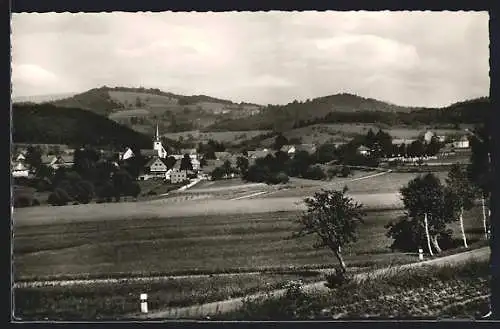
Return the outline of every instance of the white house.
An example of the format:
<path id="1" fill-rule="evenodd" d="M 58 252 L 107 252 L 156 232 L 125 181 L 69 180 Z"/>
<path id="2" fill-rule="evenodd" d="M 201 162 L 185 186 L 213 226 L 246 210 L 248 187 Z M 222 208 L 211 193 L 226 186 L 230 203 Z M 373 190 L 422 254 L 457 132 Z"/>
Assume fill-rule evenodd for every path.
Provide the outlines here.
<path id="1" fill-rule="evenodd" d="M 427 131 L 424 135 L 424 140 L 426 143 L 430 143 L 432 139 L 435 135 L 432 131 Z"/>
<path id="2" fill-rule="evenodd" d="M 361 145 L 357 148 L 357 152 L 362 155 L 369 155 L 370 153 L 370 149 L 367 147 L 363 145 Z"/>
<path id="3" fill-rule="evenodd" d="M 12 167 L 12 176 L 15 177 L 29 177 L 29 168 L 21 162 L 16 162 L 18 163 L 14 163 Z"/>
<path id="4" fill-rule="evenodd" d="M 453 147 L 459 149 L 465 149 L 470 147 L 469 138 L 468 140 L 467 136 L 463 136 L 460 140 L 456 141 L 453 142 Z"/>
<path id="5" fill-rule="evenodd" d="M 174 184 L 181 183 L 187 180 L 187 172 L 184 170 L 180 171 L 182 170 L 172 169 L 174 170 L 170 170 L 169 174 L 169 178 L 167 178 L 167 174 L 165 179 L 170 179 L 171 183 Z"/>
<path id="6" fill-rule="evenodd" d="M 159 157 L 155 157 L 149 161 L 146 165 L 145 167 L 148 169 L 151 174 L 162 174 L 167 173 L 168 169 L 165 163 Z"/>
<path id="7" fill-rule="evenodd" d="M 126 160 L 135 156 L 133 152 L 129 146 L 123 154 L 121 154 L 120 159 L 122 160 Z"/>

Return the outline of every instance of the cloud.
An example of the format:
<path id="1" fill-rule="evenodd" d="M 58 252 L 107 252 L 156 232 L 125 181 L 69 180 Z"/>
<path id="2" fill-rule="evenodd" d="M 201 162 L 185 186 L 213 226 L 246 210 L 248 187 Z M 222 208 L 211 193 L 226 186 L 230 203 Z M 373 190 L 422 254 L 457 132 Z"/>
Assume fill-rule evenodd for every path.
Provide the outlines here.
<path id="1" fill-rule="evenodd" d="M 404 105 L 438 106 L 472 97 L 487 95 L 489 88 L 489 63 L 488 14 L 483 12 L 271 12 L 183 13 L 166 12 L 162 13 L 130 13 L 74 14 L 68 13 L 12 14 L 12 61 L 23 70 L 39 70 L 13 79 L 13 85 L 19 95 L 58 93 L 67 88 L 80 91 L 104 85 L 152 87 L 185 94 L 205 94 L 241 101 L 263 103 L 287 103 L 293 100 L 317 97 L 343 92 L 351 92 Z M 33 77 L 42 70 L 48 72 L 43 83 Z"/>

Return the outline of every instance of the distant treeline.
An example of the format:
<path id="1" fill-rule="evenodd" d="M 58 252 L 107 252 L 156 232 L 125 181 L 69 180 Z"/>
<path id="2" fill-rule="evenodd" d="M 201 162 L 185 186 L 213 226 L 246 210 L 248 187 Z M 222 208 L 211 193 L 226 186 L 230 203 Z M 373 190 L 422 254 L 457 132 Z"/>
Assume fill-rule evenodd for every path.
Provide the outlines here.
<path id="1" fill-rule="evenodd" d="M 294 103 L 283 106 L 268 106 L 261 114 L 242 120 L 225 120 L 217 123 L 210 128 L 215 131 L 271 130 L 282 131 L 322 123 L 361 123 L 395 125 L 411 125 L 420 124 L 424 125 L 439 124 L 470 124 L 483 123 L 487 121 L 491 106 L 488 98 L 484 97 L 464 102 L 457 103 L 444 108 L 422 108 L 404 112 L 373 110 L 351 111 L 344 110 L 336 111 L 331 111 L 324 115 L 314 117 L 314 106 L 307 103 L 302 103 L 302 114 L 296 109 L 301 107 Z"/>

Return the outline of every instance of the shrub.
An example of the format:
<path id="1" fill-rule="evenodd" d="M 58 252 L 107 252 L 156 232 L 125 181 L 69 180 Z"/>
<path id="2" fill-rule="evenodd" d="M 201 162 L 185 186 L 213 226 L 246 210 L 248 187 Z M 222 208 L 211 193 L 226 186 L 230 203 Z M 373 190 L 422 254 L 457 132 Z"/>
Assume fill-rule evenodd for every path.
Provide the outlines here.
<path id="1" fill-rule="evenodd" d="M 94 195 L 94 188 L 93 184 L 87 181 L 80 181 L 75 184 L 76 197 L 76 201 L 77 200 L 82 203 L 85 204 L 89 203 L 92 199 Z"/>
<path id="2" fill-rule="evenodd" d="M 67 203 L 72 200 L 71 199 L 67 192 L 63 189 L 59 188 L 57 188 L 49 195 L 48 202 L 48 203 L 54 206 L 62 206 L 67 205 Z"/>
<path id="3" fill-rule="evenodd" d="M 317 180 L 321 180 L 326 178 L 326 175 L 322 169 L 318 166 L 310 166 L 305 173 L 304 178 L 309 179 Z"/>
<path id="4" fill-rule="evenodd" d="M 334 289 L 347 284 L 351 282 L 352 281 L 352 277 L 347 273 L 343 272 L 342 270 L 337 268 L 338 269 L 335 269 L 333 273 L 330 273 L 324 276 L 326 281 L 325 286 L 329 288 L 330 289 Z"/>
<path id="5" fill-rule="evenodd" d="M 14 206 L 15 208 L 19 208 L 28 207 L 32 205 L 32 196 L 26 195 L 19 195 L 14 197 Z"/>
<path id="6" fill-rule="evenodd" d="M 32 202 L 32 206 L 38 206 L 40 205 L 40 201 L 38 199 L 34 198 Z"/>
<path id="7" fill-rule="evenodd" d="M 342 177 L 346 178 L 347 176 L 348 178 L 351 174 L 351 169 L 347 166 L 343 166 L 340 173 Z"/>

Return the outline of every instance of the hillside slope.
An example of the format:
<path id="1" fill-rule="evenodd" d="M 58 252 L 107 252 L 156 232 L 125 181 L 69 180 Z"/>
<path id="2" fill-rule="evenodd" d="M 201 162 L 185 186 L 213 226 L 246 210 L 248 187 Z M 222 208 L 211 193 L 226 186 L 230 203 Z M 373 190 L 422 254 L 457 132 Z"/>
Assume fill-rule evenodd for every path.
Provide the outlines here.
<path id="1" fill-rule="evenodd" d="M 108 119 L 102 116 L 83 109 L 57 107 L 50 104 L 13 104 L 12 112 L 13 122 L 13 128 L 12 137 L 14 143 L 36 143 L 59 144 L 66 144 L 77 146 L 84 144 L 88 144 L 96 146 L 112 146 L 119 147 L 130 146 L 136 148 L 151 148 L 151 137 L 132 130 Z"/>
<path id="2" fill-rule="evenodd" d="M 336 95 L 303 102 L 295 102 L 282 106 L 269 106 L 263 109 L 260 114 L 241 120 L 222 120 L 207 128 L 214 131 L 233 130 L 243 131 L 248 130 L 260 130 L 273 129 L 279 131 L 287 131 L 291 129 L 319 123 L 382 123 L 390 125 L 438 124 L 484 123 L 491 107 L 488 97 L 484 97 L 457 103 L 441 108 L 420 108 L 402 107 L 353 95 Z"/>
<path id="3" fill-rule="evenodd" d="M 202 129 L 221 120 L 245 118 L 259 111 L 261 107 L 256 104 L 242 103 L 238 104 L 228 100 L 202 95 L 185 96 L 154 89 L 118 87 L 109 87 L 103 86 L 67 98 L 54 101 L 50 103 L 59 107 L 78 108 L 84 109 L 109 118 L 140 132 L 151 133 L 153 127 L 158 123 L 163 130 L 174 132 L 196 129 Z"/>

